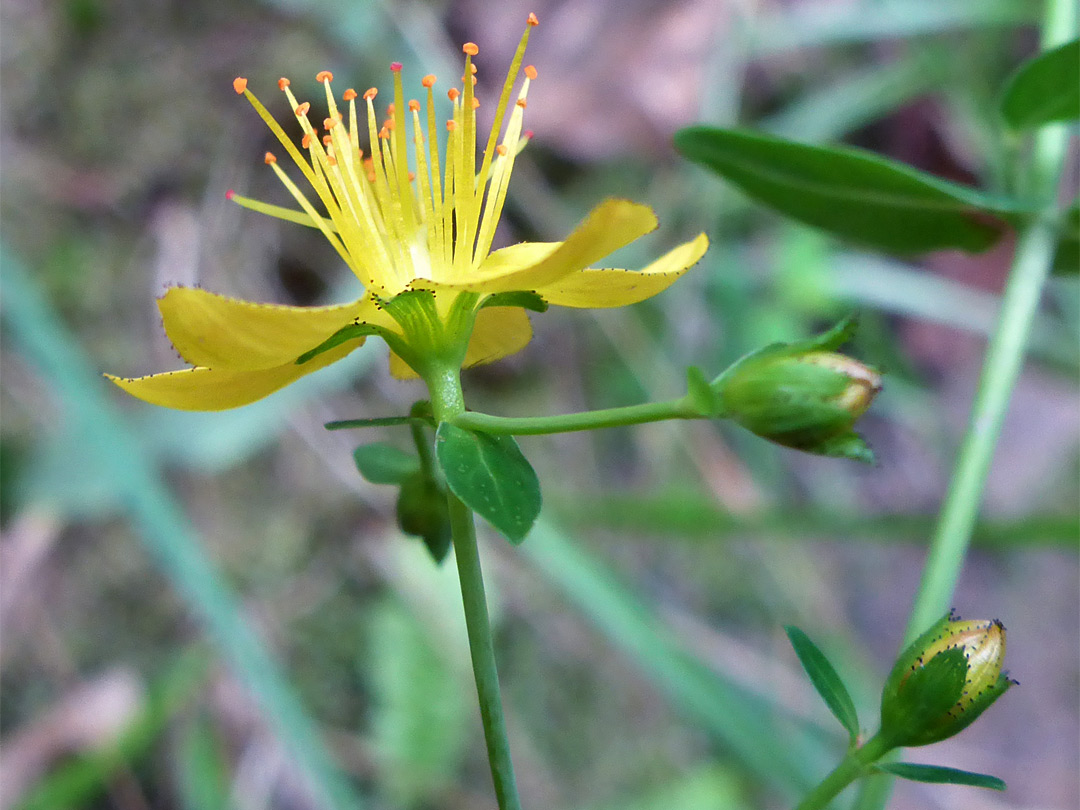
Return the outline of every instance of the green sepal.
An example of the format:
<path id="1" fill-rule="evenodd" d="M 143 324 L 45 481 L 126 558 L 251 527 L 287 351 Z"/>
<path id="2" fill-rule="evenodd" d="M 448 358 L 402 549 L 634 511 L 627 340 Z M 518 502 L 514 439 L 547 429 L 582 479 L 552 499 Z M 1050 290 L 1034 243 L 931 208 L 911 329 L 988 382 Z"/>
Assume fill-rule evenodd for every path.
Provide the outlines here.
<path id="1" fill-rule="evenodd" d="M 812 450 L 815 454 L 830 457 L 844 458 L 868 464 L 876 464 L 876 457 L 874 451 L 860 434 L 853 431 L 844 434 L 831 437 L 817 442 Z"/>
<path id="2" fill-rule="evenodd" d="M 687 391 L 686 400 L 696 414 L 706 418 L 717 418 L 723 414 L 723 404 L 720 395 L 713 389 L 701 370 L 693 365 L 687 368 Z"/>
<path id="3" fill-rule="evenodd" d="M 392 484 L 399 485 L 420 471 L 420 462 L 417 457 L 387 443 L 375 443 L 357 447 L 353 453 L 354 461 L 360 474 L 368 481 L 375 484 Z"/>
<path id="4" fill-rule="evenodd" d="M 964 785 L 1002 791 L 1006 790 L 1006 782 L 994 776 L 952 768 L 923 764 L 894 762 L 876 764 L 872 766 L 875 770 L 908 780 L 926 783 Z"/>
<path id="5" fill-rule="evenodd" d="M 516 291 L 492 294 L 483 300 L 480 309 L 491 307 L 518 307 L 540 313 L 546 312 L 549 307 L 548 303 L 535 292 L 527 291 Z"/>
<path id="6" fill-rule="evenodd" d="M 435 479 L 418 469 L 402 481 L 396 507 L 397 524 L 403 533 L 420 538 L 436 563 L 442 563 L 446 557 L 452 544 L 452 530 L 448 507 L 446 489 Z"/>
<path id="7" fill-rule="evenodd" d="M 1056 48 L 1044 52 L 1023 63 L 1008 80 L 1002 93 L 999 105 L 1002 117 L 1011 129 L 1018 131 L 1054 122 L 1080 119 L 1080 40 L 1073 40 Z"/>
<path id="8" fill-rule="evenodd" d="M 881 736 L 896 746 L 915 746 L 929 744 L 943 739 L 952 733 L 941 735 L 939 727 L 941 721 L 958 702 L 963 692 L 968 668 L 964 649 L 952 648 L 936 655 L 923 665 L 915 667 L 892 693 L 883 694 L 881 710 Z"/>
<path id="9" fill-rule="evenodd" d="M 376 335 L 388 338 L 389 334 L 384 328 L 361 322 L 356 322 L 345 326 L 338 330 L 316 347 L 302 354 L 294 362 L 299 365 L 306 363 L 317 356 L 355 338 Z M 394 336 L 390 336 L 391 341 Z"/>
<path id="10" fill-rule="evenodd" d="M 860 726 L 856 709 L 850 694 L 839 675 L 823 653 L 802 630 L 797 627 L 788 625 L 784 629 L 799 659 L 811 682 L 834 716 L 849 733 L 849 746 L 855 746 L 859 734 Z"/>
<path id="11" fill-rule="evenodd" d="M 397 416 L 395 417 L 383 417 L 364 419 L 340 420 L 324 423 L 324 429 L 329 430 L 356 429 L 361 428 L 395 426 L 414 424 L 423 424 L 434 427 L 434 421 L 430 418 L 425 418 L 414 416 Z"/>
<path id="12" fill-rule="evenodd" d="M 539 514 L 541 506 L 541 494 L 538 477 L 511 435 L 488 435 L 464 429 L 443 421 L 436 430 L 436 458 L 451 491 L 471 509 L 489 522 L 515 544 L 523 540 Z"/>

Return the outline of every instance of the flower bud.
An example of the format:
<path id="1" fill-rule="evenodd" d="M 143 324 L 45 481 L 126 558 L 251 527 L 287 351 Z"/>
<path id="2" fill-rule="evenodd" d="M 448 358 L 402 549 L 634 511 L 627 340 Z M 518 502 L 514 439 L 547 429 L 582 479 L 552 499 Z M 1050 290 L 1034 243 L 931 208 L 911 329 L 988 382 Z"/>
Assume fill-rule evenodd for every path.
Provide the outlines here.
<path id="1" fill-rule="evenodd" d="M 849 339 L 856 323 L 850 318 L 818 338 L 787 344 L 775 344 L 744 357 L 712 383 L 712 388 L 720 397 L 724 414 L 752 432 L 775 443 L 812 453 L 873 461 L 873 453 L 853 428 L 881 388 L 881 376 L 876 370 L 833 350 Z"/>
<path id="2" fill-rule="evenodd" d="M 998 621 L 962 621 L 951 612 L 917 639 L 901 654 L 883 689 L 881 709 L 881 733 L 895 746 L 925 745 L 951 737 L 968 726 L 1014 683 L 1001 671 L 1005 650 L 1005 627 Z"/>

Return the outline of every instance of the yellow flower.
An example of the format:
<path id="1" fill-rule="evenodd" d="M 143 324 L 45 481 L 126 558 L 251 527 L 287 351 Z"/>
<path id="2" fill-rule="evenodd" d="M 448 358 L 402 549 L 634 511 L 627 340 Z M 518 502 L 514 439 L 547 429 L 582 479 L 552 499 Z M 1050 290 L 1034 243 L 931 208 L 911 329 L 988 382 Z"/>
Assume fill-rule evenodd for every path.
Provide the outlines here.
<path id="1" fill-rule="evenodd" d="M 189 410 L 219 410 L 248 404 L 348 354 L 374 333 L 391 345 L 391 369 L 397 377 L 427 376 L 440 370 L 491 362 L 524 348 L 532 334 L 525 308 L 541 310 L 549 304 L 572 307 L 613 307 L 631 304 L 660 293 L 702 257 L 709 244 L 704 234 L 677 247 L 640 271 L 589 268 L 612 252 L 654 229 L 658 221 L 649 207 L 613 198 L 595 208 L 562 243 L 522 243 L 491 252 L 515 158 L 531 135 L 521 130 L 528 91 L 537 71 L 528 65 L 514 104 L 510 102 L 535 16 L 531 14 L 498 99 L 492 130 L 477 166 L 474 44 L 466 43 L 462 88 L 448 91 L 453 107 L 441 162 L 431 74 L 421 81 L 427 95 L 424 118 L 418 100 L 405 101 L 399 63 L 392 64 L 394 100 L 382 125 L 377 124 L 374 87 L 361 95 L 349 88 L 341 95 L 348 109 L 340 109 L 331 88 L 332 74 L 323 70 L 316 78 L 325 88 L 328 113 L 321 130 L 309 119 L 311 104 L 298 102 L 285 78 L 278 81 L 303 132 L 299 149 L 239 77 L 233 84 L 265 121 L 311 187 L 306 195 L 268 152 L 265 160 L 300 206 L 292 210 L 229 194 L 233 201 L 260 212 L 319 229 L 365 287 L 361 299 L 337 306 L 306 308 L 250 303 L 193 288 L 173 287 L 158 302 L 167 336 L 193 368 L 132 379 L 109 377 L 125 391 L 154 404 Z M 411 123 L 413 173 L 406 125 Z M 366 104 L 366 118 L 357 112 L 357 98 Z M 325 215 L 308 198 L 312 190 Z M 368 157 L 361 148 L 362 139 L 369 143 Z"/>

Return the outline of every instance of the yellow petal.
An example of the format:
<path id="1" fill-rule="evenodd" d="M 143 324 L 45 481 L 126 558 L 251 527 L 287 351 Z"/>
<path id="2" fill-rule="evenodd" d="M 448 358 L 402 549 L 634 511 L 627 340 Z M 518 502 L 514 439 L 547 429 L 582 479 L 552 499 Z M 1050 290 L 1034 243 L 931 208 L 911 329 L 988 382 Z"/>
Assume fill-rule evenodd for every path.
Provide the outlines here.
<path id="1" fill-rule="evenodd" d="M 450 288 L 485 293 L 532 290 L 552 284 L 567 275 L 585 268 L 656 228 L 658 223 L 650 207 L 619 199 L 610 199 L 597 206 L 566 239 L 545 255 L 541 249 L 530 250 L 521 245 L 516 246 L 518 254 L 508 253 L 496 263 L 491 263 L 493 258 L 504 251 L 494 254 L 464 281 L 439 280 L 440 285 Z M 517 261 L 507 261 L 510 256 Z"/>
<path id="2" fill-rule="evenodd" d="M 104 375 L 128 393 L 151 404 L 182 410 L 201 411 L 216 411 L 239 407 L 260 399 L 298 379 L 341 358 L 364 343 L 364 338 L 359 338 L 319 355 L 309 362 L 299 366 L 293 361 L 274 367 L 255 370 L 222 370 L 199 367 L 136 378 L 122 378 Z"/>
<path id="3" fill-rule="evenodd" d="M 518 307 L 487 307 L 478 312 L 463 365 L 465 367 L 490 363 L 519 351 L 528 344 L 532 336 L 531 325 L 525 310 Z M 390 369 L 392 376 L 398 379 L 415 379 L 418 375 L 396 353 L 390 352 Z"/>
<path id="4" fill-rule="evenodd" d="M 639 302 L 660 293 L 673 283 L 704 255 L 710 243 L 703 232 L 697 238 L 676 247 L 640 271 L 631 271 L 620 269 L 588 269 L 568 276 L 548 286 L 537 289 L 536 293 L 551 305 L 584 308 L 598 308 L 619 307 Z"/>
<path id="5" fill-rule="evenodd" d="M 253 370 L 276 367 L 292 361 L 301 354 L 318 345 L 335 332 L 358 317 L 366 321 L 374 317 L 380 325 L 394 323 L 376 308 L 369 297 L 345 304 L 325 307 L 296 307 L 254 303 L 222 296 L 197 288 L 173 287 L 157 300 L 166 333 L 182 357 L 192 365 L 220 370 Z"/>

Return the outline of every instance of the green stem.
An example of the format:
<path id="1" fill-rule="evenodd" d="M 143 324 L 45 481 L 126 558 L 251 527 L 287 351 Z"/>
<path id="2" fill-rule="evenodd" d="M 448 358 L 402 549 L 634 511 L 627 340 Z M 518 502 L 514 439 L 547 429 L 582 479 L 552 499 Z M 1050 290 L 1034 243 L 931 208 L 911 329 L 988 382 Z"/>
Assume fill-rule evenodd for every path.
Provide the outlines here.
<path id="1" fill-rule="evenodd" d="M 491 628 L 487 608 L 485 591 L 472 511 L 453 494 L 448 493 L 448 505 L 471 658 L 487 752 L 498 806 L 500 810 L 522 810 L 518 796 L 503 711 Z M 459 371 L 456 367 L 436 370 L 425 376 L 430 392 L 434 416 L 437 422 L 453 421 L 465 411 Z"/>
<path id="2" fill-rule="evenodd" d="M 452 420 L 456 426 L 493 434 L 531 435 L 578 431 L 646 423 L 671 419 L 686 419 L 699 418 L 701 414 L 694 412 L 684 397 L 674 400 L 553 416 L 516 418 L 496 416 L 477 412 L 462 412 Z"/>
<path id="3" fill-rule="evenodd" d="M 859 777 L 866 774 L 868 766 L 878 760 L 893 747 L 877 734 L 859 748 L 849 752 L 837 767 L 803 798 L 795 810 L 819 810 L 824 807 L 845 788 Z"/>
<path id="4" fill-rule="evenodd" d="M 967 431 L 962 443 L 910 617 L 904 644 L 908 644 L 947 611 L 963 564 L 1008 403 L 1021 368 L 1024 351 L 1045 281 L 1049 273 L 1056 245 L 1056 207 L 1052 205 L 1067 147 L 1068 133 L 1064 126 L 1045 127 L 1036 135 L 1031 168 L 1034 190 L 1046 201 L 1046 210 L 1021 232 L 1008 282 L 1003 296 L 997 329 L 989 344 Z M 1042 48 L 1054 47 L 1072 36 L 1076 20 L 1075 0 L 1048 0 Z"/>

